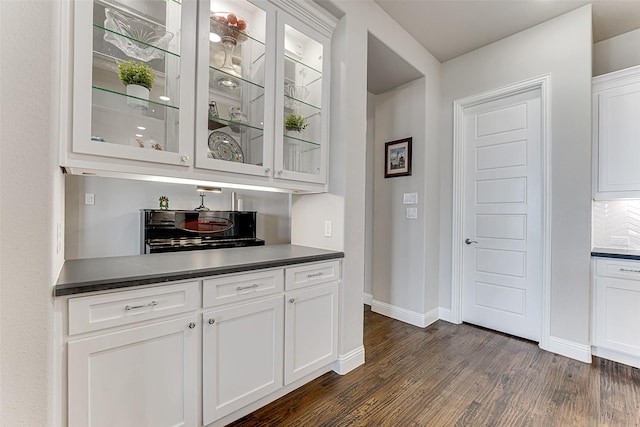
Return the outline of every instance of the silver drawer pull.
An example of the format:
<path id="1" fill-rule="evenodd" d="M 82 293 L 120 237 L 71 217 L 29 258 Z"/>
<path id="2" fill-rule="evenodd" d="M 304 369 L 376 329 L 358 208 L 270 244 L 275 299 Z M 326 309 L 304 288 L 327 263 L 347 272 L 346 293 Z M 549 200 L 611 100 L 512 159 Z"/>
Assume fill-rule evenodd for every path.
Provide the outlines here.
<path id="1" fill-rule="evenodd" d="M 239 286 L 237 287 L 237 291 L 240 291 L 250 289 L 258 288 L 259 286 L 259 284 L 254 284 L 252 285 L 243 287 Z"/>
<path id="2" fill-rule="evenodd" d="M 323 272 L 317 272 L 319 273 L 312 274 L 308 274 L 308 276 L 306 276 L 310 279 L 311 278 L 317 277 L 321 277 L 323 274 Z"/>
<path id="3" fill-rule="evenodd" d="M 157 306 L 159 304 L 158 302 L 154 300 L 149 303 L 141 305 L 133 306 L 127 305 L 125 306 L 125 310 L 128 311 L 141 308 L 145 308 Z"/>
<path id="4" fill-rule="evenodd" d="M 623 272 L 627 272 L 640 273 L 640 270 L 630 269 L 620 268 L 619 271 Z"/>

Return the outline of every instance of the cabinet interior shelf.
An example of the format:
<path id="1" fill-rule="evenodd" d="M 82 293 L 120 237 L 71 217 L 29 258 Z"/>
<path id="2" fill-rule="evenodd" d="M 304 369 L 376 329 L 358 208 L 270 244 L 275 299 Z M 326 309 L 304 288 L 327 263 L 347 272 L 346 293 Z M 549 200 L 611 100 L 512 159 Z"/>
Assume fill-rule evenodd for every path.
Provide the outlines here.
<path id="1" fill-rule="evenodd" d="M 251 125 L 251 124 L 232 121 L 215 116 L 208 116 L 208 130 L 216 130 L 223 127 L 241 127 L 247 129 L 254 129 L 262 132 L 263 128 Z"/>
<path id="2" fill-rule="evenodd" d="M 166 49 L 164 49 L 154 45 L 132 37 L 123 34 L 94 23 L 93 25 L 94 29 L 110 33 L 115 35 L 132 41 L 139 44 L 150 47 L 157 50 L 171 55 L 179 58 L 180 54 L 171 51 Z"/>
<path id="3" fill-rule="evenodd" d="M 301 65 L 319 74 L 320 76 L 322 73 L 323 72 L 309 65 L 304 63 L 297 59 L 286 54 L 285 55 L 285 59 Z"/>
<path id="4" fill-rule="evenodd" d="M 319 107 L 301 100 L 285 94 L 284 98 L 289 101 L 284 104 L 294 104 L 291 106 L 298 106 L 303 105 L 314 109 L 318 111 L 319 112 L 321 111 L 321 107 Z M 288 109 L 292 110 L 292 107 Z M 310 114 L 313 115 L 318 114 L 316 113 L 314 114 Z"/>
<path id="5" fill-rule="evenodd" d="M 320 144 L 316 142 L 303 139 L 299 137 L 292 136 L 285 133 L 284 138 L 286 143 L 291 145 L 295 145 L 306 144 L 310 146 L 313 146 L 313 148 L 319 148 Z"/>
<path id="6" fill-rule="evenodd" d="M 156 105 L 160 107 L 173 108 L 171 109 L 179 110 L 179 107 L 163 102 L 156 101 L 149 99 L 149 100 L 129 95 L 125 93 L 120 92 L 92 85 L 92 89 L 101 91 L 129 98 L 132 98 L 144 101 L 146 101 L 150 104 Z"/>
<path id="7" fill-rule="evenodd" d="M 236 74 L 229 73 L 221 69 L 214 66 L 209 66 L 210 70 L 216 73 L 220 73 L 231 77 L 240 81 L 244 82 L 261 89 L 264 89 L 264 86 L 247 79 Z"/>

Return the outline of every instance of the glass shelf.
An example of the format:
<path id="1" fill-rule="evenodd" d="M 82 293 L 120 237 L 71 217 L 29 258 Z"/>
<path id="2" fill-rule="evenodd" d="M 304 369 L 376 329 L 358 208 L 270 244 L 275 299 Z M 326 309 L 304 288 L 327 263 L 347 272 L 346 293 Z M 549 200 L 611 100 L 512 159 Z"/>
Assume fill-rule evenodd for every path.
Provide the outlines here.
<path id="1" fill-rule="evenodd" d="M 300 145 L 301 144 L 306 146 L 310 149 L 315 149 L 320 148 L 321 144 L 303 138 L 304 135 L 301 134 L 300 137 L 294 136 L 290 133 L 285 133 L 284 136 L 285 143 L 290 144 L 296 144 Z"/>
<path id="2" fill-rule="evenodd" d="M 263 128 L 252 125 L 248 123 L 237 122 L 225 119 L 215 116 L 209 116 L 208 119 L 209 124 L 208 129 L 213 131 L 222 127 L 229 127 L 232 129 L 241 129 L 244 131 L 234 131 L 237 133 L 245 133 L 243 132 L 249 129 L 252 129 L 263 132 Z"/>
<path id="3" fill-rule="evenodd" d="M 160 107 L 164 107 L 178 110 L 180 107 L 173 105 L 166 103 L 168 102 L 157 101 L 140 98 L 134 96 L 128 95 L 124 92 L 121 92 L 96 86 L 92 86 L 93 91 L 94 90 L 106 92 L 119 96 L 126 98 L 131 98 L 139 100 L 148 102 L 151 107 L 156 106 Z"/>
<path id="4" fill-rule="evenodd" d="M 314 72 L 317 76 L 321 76 L 323 72 L 289 55 L 285 54 L 285 59 L 289 60 L 304 67 L 310 71 Z"/>
<path id="5" fill-rule="evenodd" d="M 176 57 L 180 57 L 180 54 L 164 48 L 159 47 L 141 40 L 126 35 L 104 27 L 103 25 L 93 24 L 94 29 L 101 31 L 105 33 L 111 34 L 122 38 L 139 44 L 145 46 L 149 47 L 162 52 Z M 126 52 L 122 52 L 128 56 Z M 120 50 L 117 46 L 113 45 Z"/>
<path id="6" fill-rule="evenodd" d="M 107 143 L 139 147 L 143 146 L 140 141 L 144 142 L 144 148 L 154 148 L 160 151 L 177 151 L 178 127 L 168 125 L 178 121 L 179 109 L 174 106 L 149 101 L 146 110 L 133 107 L 129 104 L 132 99 L 139 102 L 144 100 L 121 93 L 93 86 L 92 93 L 91 136 L 95 143 Z"/>
<path id="7" fill-rule="evenodd" d="M 225 71 L 217 67 L 213 66 L 209 66 L 210 72 L 210 87 L 214 87 L 218 86 L 212 73 L 220 73 L 230 77 L 234 79 L 238 80 L 239 83 L 246 83 L 261 89 L 264 91 L 264 86 L 262 85 L 242 77 L 237 74 L 233 74 Z M 220 86 L 219 89 L 223 89 Z M 226 94 L 229 91 L 225 91 Z M 237 89 L 232 89 L 235 90 Z"/>

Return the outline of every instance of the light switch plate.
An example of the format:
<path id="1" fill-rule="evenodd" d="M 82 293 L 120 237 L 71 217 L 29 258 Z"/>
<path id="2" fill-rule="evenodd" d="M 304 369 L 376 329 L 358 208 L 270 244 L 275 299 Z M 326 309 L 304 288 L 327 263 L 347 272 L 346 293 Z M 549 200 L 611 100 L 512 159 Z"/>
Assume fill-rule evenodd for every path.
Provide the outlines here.
<path id="1" fill-rule="evenodd" d="M 332 221 L 328 220 L 325 220 L 324 225 L 324 237 L 332 237 Z"/>
<path id="2" fill-rule="evenodd" d="M 85 205 L 94 205 L 95 203 L 95 198 L 94 194 L 90 193 L 86 193 L 85 196 Z"/>
<path id="3" fill-rule="evenodd" d="M 404 193 L 403 196 L 403 204 L 417 204 L 418 202 L 418 193 L 413 192 L 415 193 Z"/>
<path id="4" fill-rule="evenodd" d="M 406 208 L 406 218 L 409 219 L 417 219 L 418 213 L 418 208 L 416 207 L 410 207 Z"/>

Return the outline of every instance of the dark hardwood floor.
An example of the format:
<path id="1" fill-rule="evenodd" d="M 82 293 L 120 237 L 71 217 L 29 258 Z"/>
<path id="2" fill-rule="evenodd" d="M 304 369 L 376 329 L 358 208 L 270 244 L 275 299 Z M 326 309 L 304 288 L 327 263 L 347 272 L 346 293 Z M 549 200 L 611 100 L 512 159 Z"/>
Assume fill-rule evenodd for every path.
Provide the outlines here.
<path id="1" fill-rule="evenodd" d="M 330 372 L 263 408 L 235 422 L 232 426 L 544 426 L 640 426 L 640 370 L 596 357 L 590 365 L 540 350 L 535 343 L 466 324 L 456 325 L 441 321 L 423 329 L 373 313 L 366 307 L 365 312 L 364 339 L 367 363 L 344 376 Z"/>

